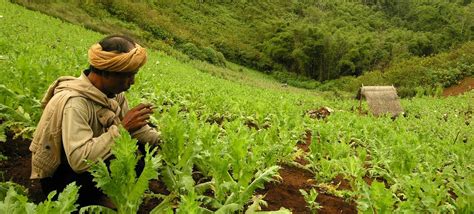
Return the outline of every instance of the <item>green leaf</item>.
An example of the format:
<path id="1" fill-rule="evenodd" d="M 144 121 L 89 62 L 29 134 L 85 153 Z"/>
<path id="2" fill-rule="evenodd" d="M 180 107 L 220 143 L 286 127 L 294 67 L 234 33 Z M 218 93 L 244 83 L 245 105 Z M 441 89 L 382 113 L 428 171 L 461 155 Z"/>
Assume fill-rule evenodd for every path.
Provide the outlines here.
<path id="1" fill-rule="evenodd" d="M 176 197 L 173 193 L 165 197 L 161 203 L 150 211 L 150 214 L 173 214 L 173 212 L 171 200 L 172 200 Z"/>
<path id="2" fill-rule="evenodd" d="M 4 125 L 5 123 L 1 124 L 0 125 L 0 143 L 4 142 L 2 143 L 6 142 L 7 138 L 6 133 L 6 129 L 5 131 L 6 126 Z"/>
<path id="3" fill-rule="evenodd" d="M 20 195 L 27 195 L 28 190 L 26 188 L 19 184 L 12 182 L 8 181 L 6 182 L 0 182 L 0 201 L 3 201 L 5 198 L 10 188 L 13 187 L 15 192 L 16 192 Z"/>
<path id="4" fill-rule="evenodd" d="M 241 209 L 242 207 L 243 206 L 236 203 L 231 203 L 223 206 L 217 210 L 216 210 L 215 214 L 222 214 L 233 213 Z"/>
<path id="5" fill-rule="evenodd" d="M 59 208 L 60 209 L 59 213 L 71 213 L 76 210 L 77 210 L 77 205 L 74 203 L 77 201 L 79 194 L 78 196 L 79 187 L 76 186 L 75 183 L 71 183 L 66 186 L 66 188 L 59 194 L 58 199 L 55 203 L 55 206 Z"/>
<path id="6" fill-rule="evenodd" d="M 149 144 L 145 145 L 145 155 L 144 159 L 145 165 L 141 174 L 137 177 L 135 170 L 139 158 L 136 153 L 137 151 L 137 141 L 131 138 L 130 134 L 122 126 L 120 129 L 120 137 L 117 138 L 112 150 L 114 157 L 110 162 L 109 169 L 107 166 L 101 159 L 91 167 L 90 171 L 93 176 L 97 186 L 108 196 L 117 207 L 118 213 L 133 213 L 137 212 L 144 196 L 145 191 L 148 190 L 149 180 L 157 178 L 158 176 L 157 170 L 161 165 L 161 156 L 154 156 L 157 149 L 150 151 Z"/>
<path id="7" fill-rule="evenodd" d="M 114 210 L 110 209 L 110 208 L 98 205 L 92 205 L 90 206 L 82 207 L 79 212 L 81 214 L 115 214 L 118 213 Z"/>
<path id="8" fill-rule="evenodd" d="M 245 214 L 252 214 L 256 213 L 261 210 L 261 206 L 265 206 L 266 208 L 267 204 L 266 201 L 263 200 L 264 196 L 265 195 L 257 195 L 252 198 L 252 203 L 247 209 L 245 212 Z"/>
<path id="9" fill-rule="evenodd" d="M 56 193 L 55 191 L 51 192 L 48 196 L 47 200 L 41 203 L 37 206 L 36 213 L 42 213 L 46 214 L 51 213 L 71 213 L 77 210 L 77 204 L 74 203 L 77 201 L 79 195 L 78 194 L 79 188 L 74 182 L 67 185 L 65 189 L 59 195 L 57 201 L 52 201 L 52 199 Z"/>
<path id="10" fill-rule="evenodd" d="M 274 180 L 274 178 L 280 179 L 281 178 L 278 174 L 279 166 L 273 166 L 269 168 L 262 172 L 257 172 L 255 178 L 251 184 L 242 191 L 238 192 L 234 192 L 226 201 L 225 204 L 237 203 L 243 206 L 246 202 L 253 195 L 254 191 L 258 189 L 259 188 L 263 188 L 265 183 Z"/>
<path id="11" fill-rule="evenodd" d="M 162 179 L 168 189 L 172 190 L 176 190 L 177 188 L 177 179 L 174 173 L 173 174 L 172 166 L 165 166 L 161 172 L 162 175 Z"/>
<path id="12" fill-rule="evenodd" d="M 0 201 L 0 213 L 20 213 L 31 214 L 35 213 L 35 211 L 36 205 L 32 203 L 28 203 L 28 199 L 26 196 L 18 194 L 13 186 L 10 186 L 7 192 L 6 196 L 3 201 Z"/>

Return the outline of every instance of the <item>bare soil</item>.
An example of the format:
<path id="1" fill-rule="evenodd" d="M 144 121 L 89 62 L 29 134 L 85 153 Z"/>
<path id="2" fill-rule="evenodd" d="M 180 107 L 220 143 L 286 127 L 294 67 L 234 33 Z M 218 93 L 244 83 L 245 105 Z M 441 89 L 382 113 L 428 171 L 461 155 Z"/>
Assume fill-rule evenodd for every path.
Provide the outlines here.
<path id="1" fill-rule="evenodd" d="M 306 170 L 290 166 L 283 165 L 280 174 L 282 178 L 281 182 L 270 183 L 266 185 L 264 190 L 260 190 L 258 194 L 264 194 L 268 205 L 264 210 L 277 210 L 284 207 L 293 211 L 293 213 L 310 213 L 306 203 L 303 197 L 299 191 L 300 188 L 308 191 L 315 186 L 314 176 Z M 8 160 L 0 161 L 1 181 L 12 181 L 28 188 L 28 196 L 31 201 L 37 203 L 44 201 L 47 197 L 42 191 L 39 181 L 29 179 L 31 171 L 31 154 L 28 148 L 30 144 L 31 140 L 16 139 L 12 139 L 12 134 L 7 134 L 7 143 L 0 143 L 0 150 L 2 154 L 8 157 Z M 317 202 L 324 207 L 318 213 L 357 213 L 355 204 L 344 201 L 344 199 L 322 193 L 317 196 Z M 138 213 L 147 213 L 160 202 L 155 199 L 145 200 L 145 202 Z M 159 181 L 153 181 L 150 186 L 154 192 L 159 192 L 163 194 L 167 192 Z M 310 141 L 308 139 L 300 145 L 303 149 L 307 151 Z M 309 139 L 311 135 L 307 134 Z"/>
<path id="2" fill-rule="evenodd" d="M 307 206 L 307 204 L 299 190 L 302 189 L 308 192 L 312 188 L 315 186 L 314 175 L 304 169 L 283 165 L 280 174 L 283 180 L 279 183 L 271 183 L 266 185 L 264 192 L 265 196 L 264 200 L 267 201 L 268 205 L 264 210 L 270 211 L 274 210 L 278 210 L 282 207 L 289 209 L 295 214 L 302 213 L 311 213 Z M 323 207 L 317 212 L 324 214 L 334 214 L 345 213 L 349 214 L 357 212 L 356 206 L 354 202 L 347 202 L 342 198 L 323 193 L 319 193 L 316 201 Z"/>
<path id="3" fill-rule="evenodd" d="M 474 77 L 467 77 L 462 80 L 461 80 L 459 84 L 446 88 L 443 91 L 443 96 L 453 96 L 458 95 L 471 90 L 474 89 Z"/>
<path id="4" fill-rule="evenodd" d="M 264 199 L 269 205 L 263 210 L 271 211 L 278 210 L 282 207 L 289 209 L 294 213 L 311 213 L 304 198 L 299 190 L 301 189 L 307 192 L 316 186 L 315 175 L 304 169 L 293 166 L 283 165 L 279 172 L 282 179 L 278 182 L 271 183 L 266 185 L 264 190 L 258 193 L 266 195 Z M 356 204 L 353 202 L 349 202 L 342 198 L 331 195 L 321 192 L 316 188 L 319 192 L 316 200 L 322 208 L 317 212 L 322 214 L 357 213 Z M 303 141 L 297 143 L 297 147 L 305 153 L 309 151 L 309 147 L 312 142 L 312 134 L 310 130 L 307 130 Z M 340 184 L 338 189 L 349 189 L 350 187 L 349 183 L 341 178 L 338 177 L 332 182 Z M 307 161 L 302 156 L 294 160 L 301 165 L 306 165 Z"/>
<path id="5" fill-rule="evenodd" d="M 46 195 L 44 195 L 42 191 L 40 182 L 37 180 L 33 180 L 29 179 L 31 172 L 31 153 L 28 148 L 30 144 L 30 141 L 21 139 L 12 139 L 12 134 L 7 134 L 7 142 L 3 143 L 0 143 L 0 152 L 9 159 L 0 162 L 0 177 L 2 182 L 7 181 L 12 181 L 22 185 L 28 189 L 28 196 L 31 201 L 38 203 L 46 199 Z"/>

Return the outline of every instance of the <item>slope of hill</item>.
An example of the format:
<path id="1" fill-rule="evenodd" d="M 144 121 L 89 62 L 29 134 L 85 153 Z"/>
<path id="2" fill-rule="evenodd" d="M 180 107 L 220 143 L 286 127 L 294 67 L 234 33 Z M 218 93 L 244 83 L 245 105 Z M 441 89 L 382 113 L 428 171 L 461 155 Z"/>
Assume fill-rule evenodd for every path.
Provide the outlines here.
<path id="1" fill-rule="evenodd" d="M 152 208 L 160 203 L 161 213 L 192 213 L 198 210 L 206 213 L 219 212 L 230 213 L 255 212 L 262 208 L 273 210 L 285 207 L 296 212 L 318 211 L 322 213 L 359 212 L 396 213 L 455 213 L 473 213 L 474 165 L 472 157 L 474 153 L 472 124 L 473 92 L 455 97 L 442 98 L 424 97 L 400 100 L 406 113 L 397 119 L 387 116 L 375 117 L 370 114 L 360 114 L 357 109 L 360 104 L 357 100 L 318 96 L 312 91 L 285 87 L 261 74 L 231 64 L 229 70 L 195 61 L 183 62 L 161 51 L 149 48 L 149 61 L 137 76 L 136 83 L 126 95 L 132 105 L 148 101 L 157 107 L 151 122 L 159 126 L 163 141 L 160 145 L 161 164 L 157 180 L 162 181 L 159 198 L 145 201 Z M 38 100 L 51 82 L 59 76 L 68 75 L 77 76 L 86 65 L 86 49 L 104 35 L 20 7 L 4 0 L 0 0 L 0 105 L 0 169 L 2 175 L 0 185 L 0 212 L 8 212 L 2 208 L 20 209 L 33 206 L 27 198 L 14 195 L 19 188 L 7 188 L 12 184 L 3 182 L 10 179 L 34 187 L 24 174 L 15 174 L 20 167 L 29 168 L 27 148 L 41 111 Z M 332 114 L 314 114 L 322 105 L 333 109 Z M 273 180 L 277 180 L 282 177 L 281 183 L 269 184 Z M 363 101 L 361 108 L 368 109 Z M 6 160 L 3 154 L 13 158 Z M 289 213 L 283 209 L 279 213 Z M 19 137 L 25 140 L 13 140 Z"/>
<path id="2" fill-rule="evenodd" d="M 218 158 L 213 162 L 233 163 L 229 167 L 233 168 L 240 167 L 241 171 L 233 173 L 236 177 L 226 181 L 239 185 L 230 189 L 220 188 L 226 200 L 231 194 L 236 195 L 240 189 L 256 181 L 260 185 L 252 184 L 251 188 L 261 187 L 263 181 L 252 177 L 261 172 L 276 174 L 275 167 L 277 162 L 286 162 L 293 157 L 294 147 L 304 132 L 304 110 L 313 106 L 331 102 L 315 97 L 314 92 L 286 87 L 264 75 L 233 65 L 236 71 L 224 68 L 212 74 L 199 71 L 204 66 L 213 66 L 200 62 L 183 63 L 162 52 L 149 49 L 149 61 L 137 76 L 136 83 L 127 95 L 132 106 L 140 102 L 152 102 L 158 109 L 153 121 L 159 125 L 164 138 L 163 155 L 185 153 L 184 148 L 195 149 L 202 158 L 181 167 L 198 167 L 209 176 L 218 171 L 209 171 L 212 164 L 206 161 L 200 167 L 197 163 L 212 157 Z M 87 48 L 102 37 L 102 35 L 20 7 L 1 0 L 0 15 L 0 41 L 1 65 L 2 99 L 0 111 L 1 131 L 11 133 L 1 139 L 9 140 L 1 146 L 13 147 L 1 151 L 17 163 L 27 164 L 20 166 L 28 168 L 28 140 L 18 142 L 12 138 L 21 137 L 29 139 L 41 113 L 38 101 L 51 82 L 59 76 L 68 75 L 77 76 L 87 64 Z M 28 181 L 25 177 L 29 171 L 15 168 L 15 164 L 2 160 L 2 171 L 7 170 L 3 178 L 21 182 L 33 190 L 35 200 L 42 200 L 37 183 Z M 238 202 L 243 207 L 253 194 L 253 188 L 241 193 L 244 201 Z M 186 193 L 169 185 L 168 190 L 176 193 L 177 199 Z M 188 136 L 185 141 L 175 142 L 176 136 Z M 214 152 L 224 152 L 234 155 L 221 157 Z M 213 149 L 209 158 L 203 149 Z M 247 147 L 254 152 L 248 153 L 242 146 Z M 220 138 L 205 140 L 206 136 Z M 199 145 L 202 143 L 210 143 L 215 145 Z M 302 196 L 296 195 L 300 200 L 304 203 Z M 175 161 L 166 157 L 165 161 Z M 339 198 L 339 203 L 344 204 L 343 200 Z M 193 120 L 198 115 L 199 121 Z M 176 148 L 181 143 L 187 144 Z M 275 147 L 270 145 L 279 142 Z M 179 171 L 171 171 L 178 175 Z"/>
<path id="3" fill-rule="evenodd" d="M 378 69 L 382 70 L 395 61 L 416 56 L 420 57 L 432 55 L 471 40 L 474 33 L 474 4 L 469 1 L 361 1 L 327 1 L 323 0 L 305 1 L 181 1 L 177 2 L 168 0 L 132 2 L 126 1 L 69 1 L 65 3 L 54 1 L 36 1 L 14 0 L 16 2 L 61 18 L 105 33 L 120 32 L 134 35 L 156 47 L 178 55 L 170 46 L 178 49 L 192 58 L 203 60 L 219 65 L 223 64 L 224 57 L 236 63 L 254 67 L 261 71 L 286 70 L 321 81 L 337 78 L 341 76 L 357 76 L 367 71 Z"/>

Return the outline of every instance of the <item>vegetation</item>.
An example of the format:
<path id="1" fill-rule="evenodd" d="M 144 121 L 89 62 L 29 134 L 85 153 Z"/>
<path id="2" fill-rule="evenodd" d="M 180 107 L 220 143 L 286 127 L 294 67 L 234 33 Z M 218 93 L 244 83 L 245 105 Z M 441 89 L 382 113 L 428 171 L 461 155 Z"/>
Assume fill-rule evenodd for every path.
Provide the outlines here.
<path id="1" fill-rule="evenodd" d="M 149 181 L 158 177 L 157 169 L 161 166 L 160 156 L 155 154 L 158 148 L 156 146 L 151 152 L 149 144 L 145 145 L 145 153 L 143 158 L 144 164 L 140 172 L 135 172 L 137 171 L 139 159 L 143 157 L 137 155 L 138 146 L 136 140 L 132 139 L 128 132 L 124 128 L 120 128 L 120 137 L 116 138 L 113 146 L 111 152 L 114 158 L 107 167 L 102 159 L 98 163 L 94 163 L 89 170 L 94 177 L 93 181 L 96 182 L 96 186 L 102 190 L 111 200 L 116 207 L 116 213 L 137 213 L 138 209 L 142 202 L 145 195 L 145 191 L 148 190 Z M 100 212 L 115 213 L 115 211 L 101 206 L 89 206 L 81 209 L 81 212 L 91 212 L 96 211 Z M 140 173 L 138 177 L 136 173 Z"/>
<path id="2" fill-rule="evenodd" d="M 359 104 L 355 99 L 344 99 L 340 96 L 326 96 L 318 91 L 297 89 L 290 86 L 286 87 L 262 74 L 228 63 L 224 68 L 193 60 L 183 61 L 179 55 L 169 55 L 165 52 L 149 49 L 149 61 L 137 74 L 136 83 L 126 95 L 132 106 L 144 101 L 153 103 L 157 108 L 151 120 L 161 129 L 163 142 L 157 156 L 152 156 L 154 151 L 144 157 L 152 163 L 143 177 L 137 177 L 132 170 L 137 157 L 129 152 L 135 149 L 133 141 L 123 140 L 128 143 L 120 147 L 126 160 L 118 160 L 108 168 L 101 164 L 92 168 L 99 186 L 117 203 L 128 200 L 134 211 L 144 196 L 139 194 L 145 191 L 144 181 L 159 175 L 170 194 L 157 196 L 163 200 L 153 213 L 230 213 L 257 212 L 264 204 L 264 198 L 257 193 L 265 183 L 279 180 L 278 170 L 281 163 L 293 163 L 295 156 L 300 153 L 294 148 L 298 142 L 303 141 L 308 130 L 314 135 L 307 159 L 309 163 L 302 167 L 312 171 L 318 184 L 312 191 L 302 193 L 311 209 L 316 212 L 320 207 L 316 196 L 322 192 L 356 202 L 359 212 L 396 213 L 472 213 L 474 197 L 473 148 L 472 114 L 474 93 L 470 92 L 458 97 L 441 98 L 424 96 L 401 100 L 406 114 L 395 119 L 358 114 L 355 109 Z M 0 104 L 0 121 L 19 125 L 13 131 L 18 134 L 33 130 L 41 111 L 39 101 L 48 85 L 59 76 L 68 75 L 77 76 L 87 65 L 85 54 L 89 46 L 104 36 L 24 8 L 5 1 L 0 1 L 0 68 L 2 85 Z M 435 78 L 444 84 L 446 80 L 457 79 L 472 71 L 471 42 L 455 50 L 427 58 L 406 59 L 386 73 L 380 72 L 381 80 L 395 74 L 402 76 L 408 67 L 421 64 L 432 70 L 428 78 Z M 336 111 L 324 120 L 312 119 L 306 112 L 327 105 Z M 331 181 L 339 175 L 349 182 L 352 189 L 341 191 Z M 331 5 L 350 5 L 377 9 L 379 3 L 369 6 L 355 2 L 349 3 L 320 3 L 329 9 Z M 32 206 L 26 197 L 21 197 L 21 204 L 14 202 L 13 206 L 18 209 Z M 127 176 L 127 188 L 117 174 L 117 168 Z M 0 207 L 12 200 L 1 197 Z M 358 81 L 371 76 L 362 76 L 350 81 Z M 129 189 L 138 184 L 141 191 Z M 395 4 L 399 12 L 404 10 L 401 5 Z M 331 83 L 343 85 L 343 79 Z M 252 3 L 248 5 L 265 5 L 270 3 Z M 157 6 L 161 2 L 147 1 Z"/>
<path id="3" fill-rule="evenodd" d="M 320 181 L 330 181 L 337 175 L 341 175 L 350 182 L 352 190 L 349 197 L 354 197 L 358 204 L 359 211 L 371 213 L 426 212 L 446 212 L 467 213 L 473 206 L 466 202 L 472 200 L 474 180 L 473 173 L 465 170 L 473 166 L 470 156 L 474 152 L 472 144 L 473 131 L 468 128 L 472 121 L 472 111 L 473 105 L 471 95 L 456 99 L 458 107 L 454 107 L 449 98 L 442 101 L 435 98 L 417 98 L 401 101 L 407 115 L 393 120 L 388 117 L 383 118 L 361 117 L 349 112 L 340 112 L 327 118 L 323 121 L 315 121 L 312 130 L 315 134 L 318 142 L 311 144 L 311 151 L 309 168 L 313 170 Z M 369 176 L 373 181 L 370 186 L 364 180 Z M 453 198 L 451 192 L 459 197 Z"/>
<path id="4" fill-rule="evenodd" d="M 336 79 L 342 76 L 357 76 L 375 69 L 383 72 L 388 66 L 413 57 L 424 57 L 447 51 L 473 39 L 474 31 L 474 3 L 466 0 L 448 1 L 441 0 L 427 1 L 392 1 L 378 0 L 332 1 L 322 0 L 296 1 L 189 1 L 179 2 L 167 0 L 158 0 L 134 2 L 126 1 L 78 0 L 61 3 L 54 1 L 35 1 L 15 0 L 13 1 L 104 33 L 119 32 L 131 34 L 149 43 L 154 47 L 175 55 L 180 55 L 170 50 L 170 46 L 186 54 L 192 59 L 204 60 L 217 65 L 224 65 L 225 58 L 236 63 L 253 67 L 263 71 L 288 71 L 320 81 Z"/>
<path id="5" fill-rule="evenodd" d="M 474 76 L 474 46 L 474 42 L 468 42 L 460 47 L 449 52 L 442 53 L 428 57 L 414 57 L 400 62 L 388 67 L 384 70 L 375 70 L 364 74 L 358 77 L 344 77 L 336 80 L 330 81 L 320 87 L 321 90 L 342 90 L 354 93 L 359 89 L 361 85 L 395 85 L 400 96 L 405 97 L 411 97 L 423 95 L 435 96 L 439 95 L 443 88 L 456 84 L 465 77 Z"/>
<path id="6" fill-rule="evenodd" d="M 0 211 L 3 213 L 7 213 L 11 212 L 14 213 L 38 214 L 59 213 L 71 213 L 77 210 L 77 206 L 75 203 L 78 197 L 78 192 L 79 188 L 73 183 L 69 184 L 62 193 L 61 192 L 54 202 L 53 198 L 56 194 L 56 191 L 49 193 L 47 200 L 37 205 L 28 201 L 26 194 L 26 190 L 22 187 L 10 182 L 0 182 Z"/>

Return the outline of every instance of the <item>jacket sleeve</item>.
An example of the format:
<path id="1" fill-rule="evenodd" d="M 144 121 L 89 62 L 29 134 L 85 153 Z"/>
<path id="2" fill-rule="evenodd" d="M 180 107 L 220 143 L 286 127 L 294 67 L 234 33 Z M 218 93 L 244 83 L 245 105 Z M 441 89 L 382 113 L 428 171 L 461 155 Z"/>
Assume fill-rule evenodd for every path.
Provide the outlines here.
<path id="1" fill-rule="evenodd" d="M 138 140 L 139 142 L 144 143 L 149 143 L 152 145 L 158 145 L 160 141 L 160 137 L 161 133 L 156 129 L 148 125 L 146 125 L 141 128 L 135 132 L 131 133 L 132 137 Z M 123 93 L 117 96 L 117 100 L 121 108 L 121 113 L 119 116 L 121 120 L 129 110 L 128 103 Z"/>
<path id="2" fill-rule="evenodd" d="M 90 167 L 84 160 L 89 160 L 93 162 L 97 161 L 99 159 L 107 159 L 111 154 L 111 146 L 114 142 L 113 138 L 119 136 L 118 126 L 114 125 L 110 126 L 104 133 L 98 136 L 94 137 L 93 131 L 88 121 L 90 121 L 93 117 L 91 109 L 92 107 L 88 105 L 86 100 L 82 98 L 71 98 L 67 102 L 63 112 L 62 129 L 62 140 L 65 153 L 70 166 L 75 172 L 80 173 L 85 171 Z"/>
<path id="3" fill-rule="evenodd" d="M 149 143 L 153 145 L 158 145 L 158 144 L 160 141 L 160 132 L 153 128 L 148 125 L 146 125 L 144 126 L 138 130 L 132 133 L 131 135 L 140 142 L 143 143 Z"/>

